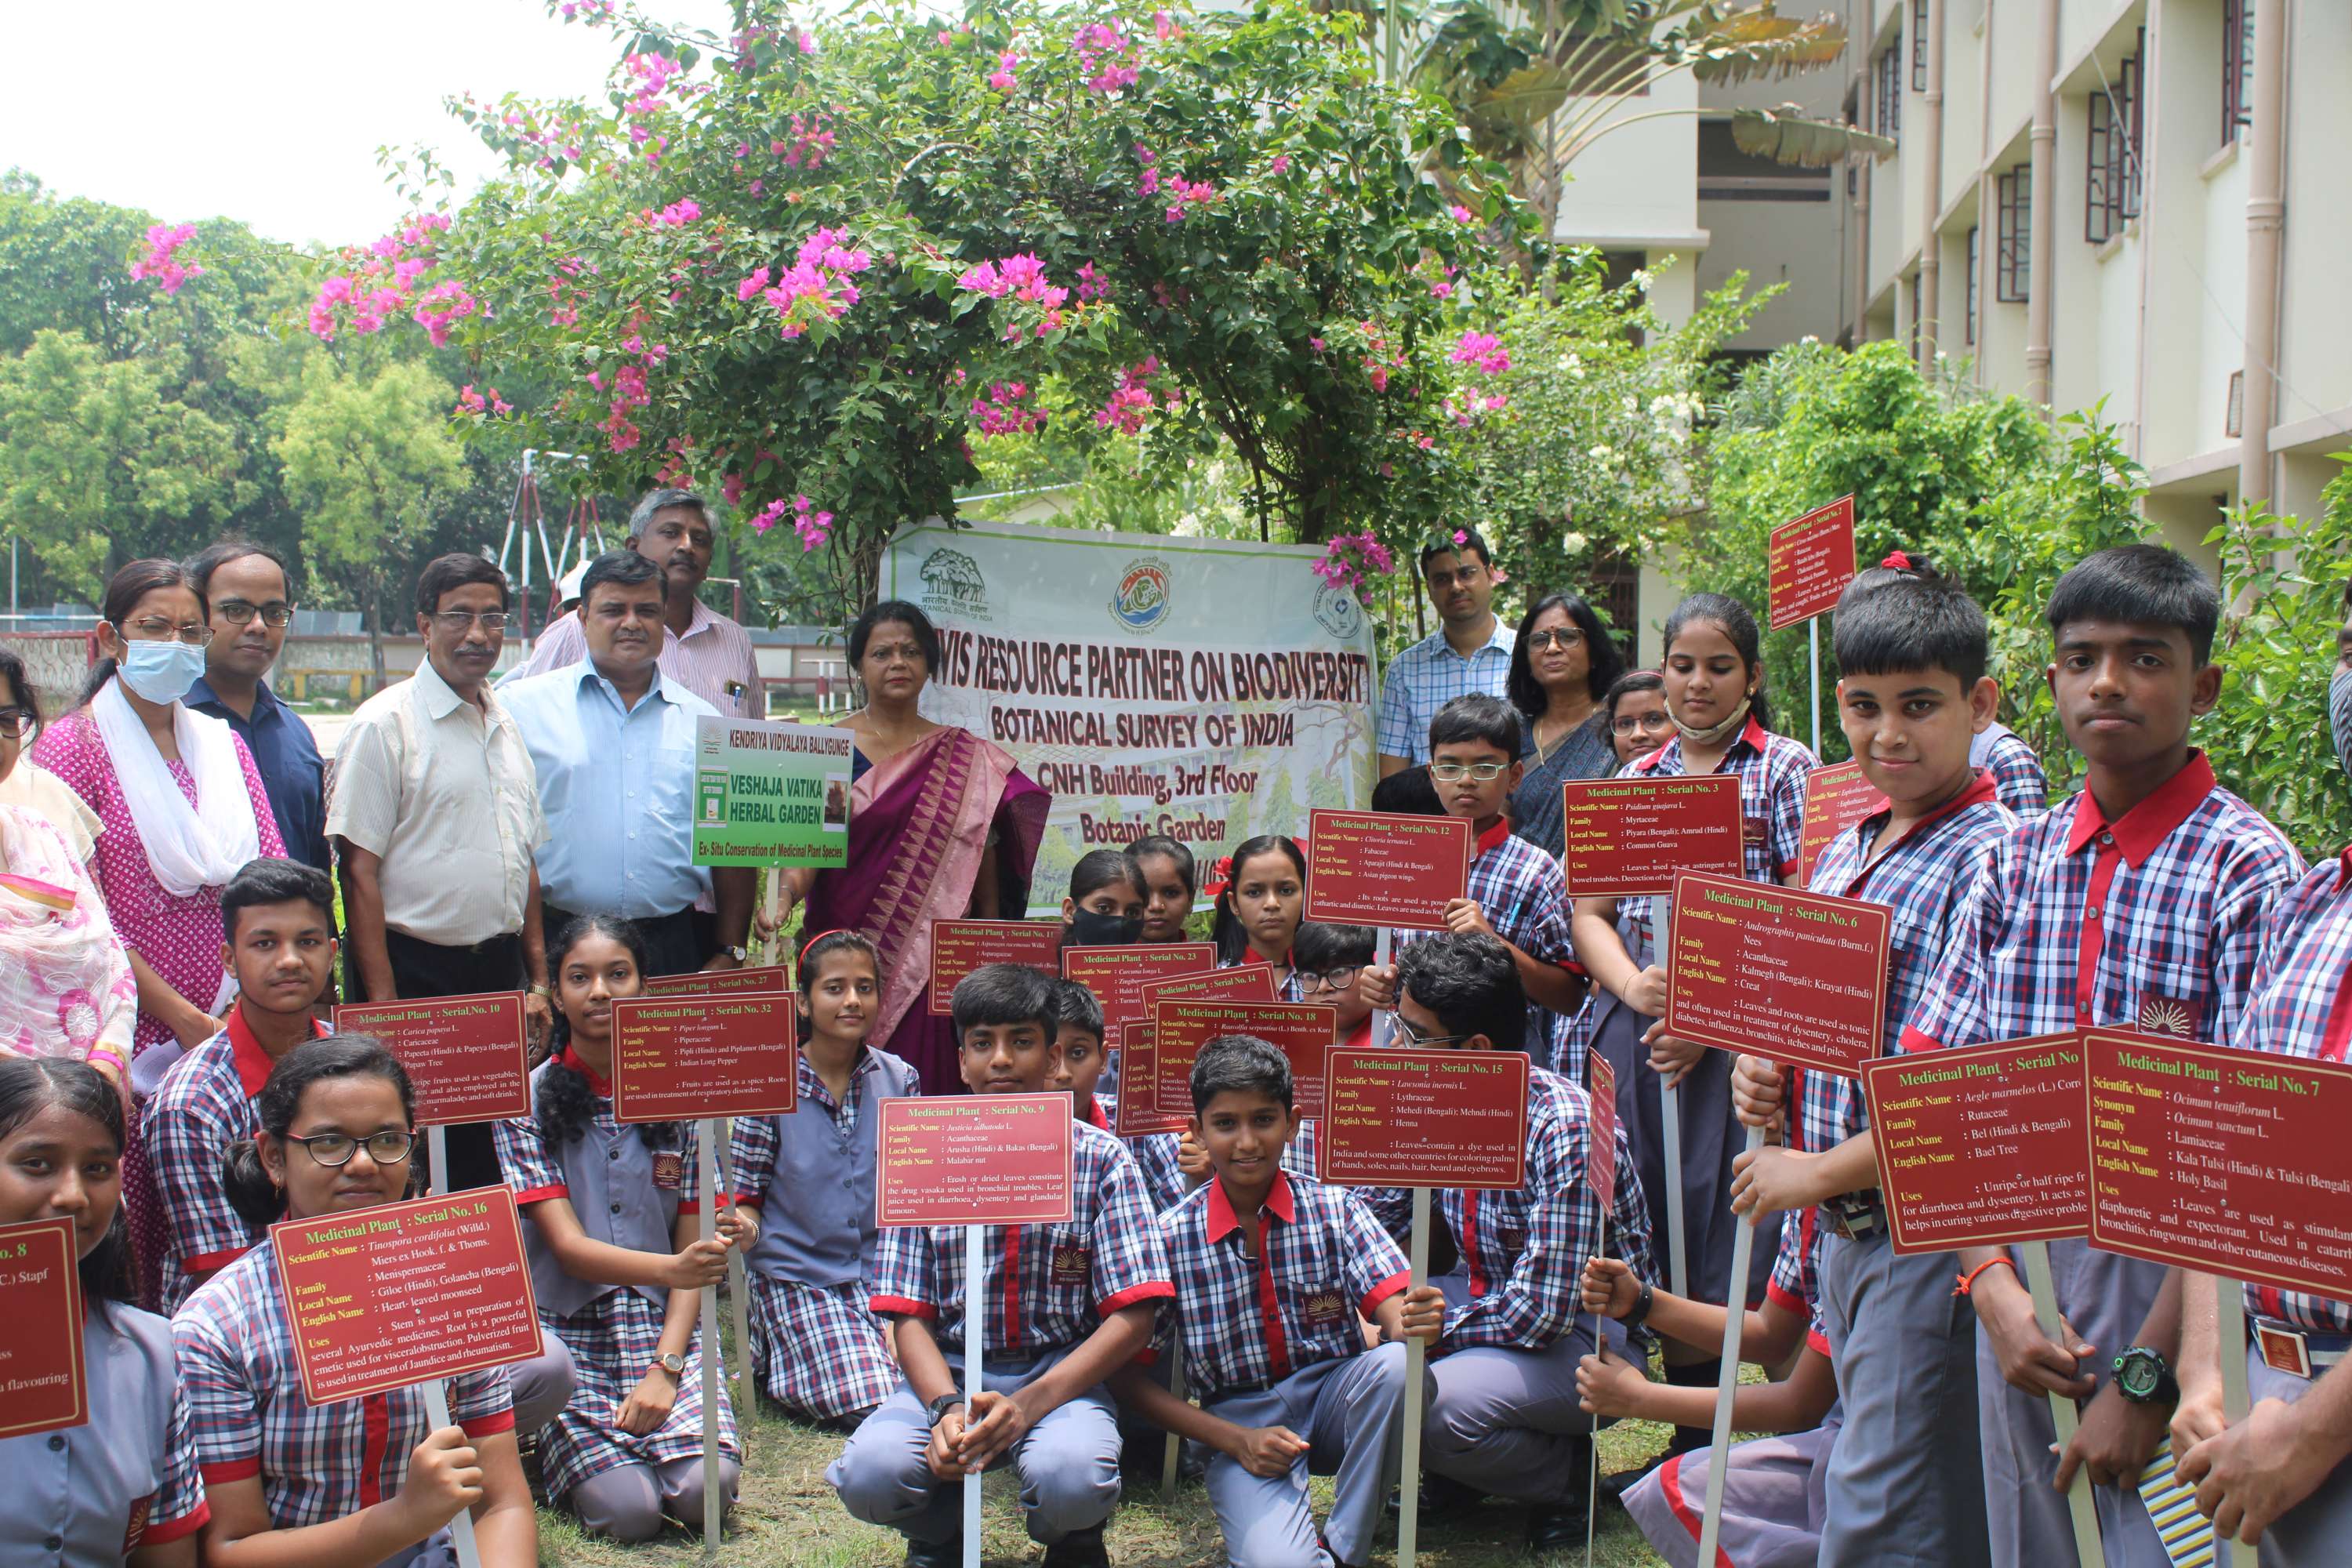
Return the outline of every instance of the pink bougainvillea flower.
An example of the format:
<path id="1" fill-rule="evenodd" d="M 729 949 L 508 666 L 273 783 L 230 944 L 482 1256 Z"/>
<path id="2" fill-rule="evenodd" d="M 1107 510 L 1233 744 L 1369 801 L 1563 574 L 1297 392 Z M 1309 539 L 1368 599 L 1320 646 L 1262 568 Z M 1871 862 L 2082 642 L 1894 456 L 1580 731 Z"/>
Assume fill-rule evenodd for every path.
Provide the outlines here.
<path id="1" fill-rule="evenodd" d="M 145 236 L 148 247 L 145 255 L 133 263 L 130 270 L 133 279 L 153 279 L 166 296 L 175 295 L 187 280 L 205 272 L 204 267 L 182 263 L 175 253 L 195 237 L 196 227 L 193 223 L 173 226 L 161 224 L 149 226 Z"/>
<path id="2" fill-rule="evenodd" d="M 763 534 L 784 518 L 791 510 L 790 502 L 781 499 L 771 502 L 751 520 L 752 528 L 758 532 Z"/>
<path id="3" fill-rule="evenodd" d="M 1287 172 L 1291 160 L 1286 153 L 1275 156 L 1269 163 L 1270 173 L 1280 174 Z"/>
<path id="4" fill-rule="evenodd" d="M 1495 335 L 1473 331 L 1464 332 L 1449 357 L 1453 363 L 1475 365 L 1486 374 L 1498 374 L 1509 370 L 1510 362 L 1507 351 Z"/>
<path id="5" fill-rule="evenodd" d="M 1475 221 L 1475 215 L 1465 206 L 1458 203 L 1449 205 L 1449 216 L 1457 223 L 1467 224 Z"/>
<path id="6" fill-rule="evenodd" d="M 1003 94 L 1010 95 L 1017 89 L 1018 80 L 1015 71 L 1023 58 L 1017 53 L 1010 50 L 1000 53 L 997 68 L 988 79 L 991 88 Z"/>
<path id="7" fill-rule="evenodd" d="M 730 472 L 723 477 L 721 484 L 722 496 L 730 505 L 740 504 L 745 490 L 745 480 L 740 472 Z"/>

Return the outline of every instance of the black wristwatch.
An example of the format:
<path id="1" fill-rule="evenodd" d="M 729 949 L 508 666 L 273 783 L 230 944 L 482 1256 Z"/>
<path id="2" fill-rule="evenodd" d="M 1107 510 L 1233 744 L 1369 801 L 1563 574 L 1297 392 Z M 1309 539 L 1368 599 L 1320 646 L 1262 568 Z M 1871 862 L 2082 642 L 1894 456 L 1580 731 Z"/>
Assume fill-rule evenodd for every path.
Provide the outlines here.
<path id="1" fill-rule="evenodd" d="M 1636 1302 L 1622 1321 L 1629 1330 L 1643 1323 L 1652 1310 L 1654 1303 L 1654 1289 L 1651 1284 L 1645 1281 L 1641 1284 Z"/>
<path id="2" fill-rule="evenodd" d="M 929 1426 L 935 1429 L 951 1409 L 965 1404 L 965 1396 L 960 1393 L 950 1393 L 940 1396 L 929 1403 L 926 1409 Z"/>
<path id="3" fill-rule="evenodd" d="M 2139 1405 L 2177 1405 L 2179 1391 L 2176 1380 L 2162 1354 L 2146 1346 L 2131 1346 L 2113 1362 L 2116 1386 L 2125 1399 Z"/>

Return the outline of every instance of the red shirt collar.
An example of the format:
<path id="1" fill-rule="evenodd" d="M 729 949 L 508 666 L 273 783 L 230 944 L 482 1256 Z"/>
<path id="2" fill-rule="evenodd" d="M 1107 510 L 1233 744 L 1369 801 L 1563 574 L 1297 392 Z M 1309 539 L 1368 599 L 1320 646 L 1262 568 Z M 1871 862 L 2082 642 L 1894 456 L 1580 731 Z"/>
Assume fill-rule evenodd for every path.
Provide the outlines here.
<path id="1" fill-rule="evenodd" d="M 246 1023 L 241 1001 L 230 1010 L 226 1029 L 231 1047 L 233 1062 L 242 1088 L 249 1099 L 261 1093 L 274 1065 L 273 1060 Z M 324 1037 L 331 1031 L 313 1016 L 310 1021 L 313 1038 Z"/>
<path id="2" fill-rule="evenodd" d="M 594 1093 L 600 1098 L 611 1099 L 612 1091 L 609 1081 L 592 1068 L 568 1044 L 555 1058 L 558 1062 L 584 1078 Z"/>
<path id="3" fill-rule="evenodd" d="M 1220 1178 L 1211 1183 L 1208 1199 L 1207 1240 L 1216 1243 L 1239 1227 L 1240 1220 L 1232 1206 Z M 1278 1170 L 1261 1210 L 1261 1215 L 1270 1215 L 1287 1224 L 1295 1224 L 1295 1205 L 1286 1173 Z"/>
<path id="4" fill-rule="evenodd" d="M 1107 1132 L 1113 1131 L 1105 1115 L 1098 1097 L 1089 1097 L 1087 1121 L 1093 1126 Z"/>
<path id="5" fill-rule="evenodd" d="M 1759 754 L 1768 749 L 1769 735 L 1751 710 L 1739 734 L 1725 751 L 1727 759 L 1731 750 L 1744 742 Z M 1676 735 L 1665 744 L 1635 760 L 1631 765 L 1636 773 L 1647 773 L 1653 770 L 1668 747 L 1676 748 L 1678 759 L 1684 753 L 1682 738 L 1677 731 Z"/>
<path id="6" fill-rule="evenodd" d="M 1370 1048 L 1372 1043 L 1372 1016 L 1367 1014 L 1339 1044 L 1342 1048 Z M 2352 858 L 2352 849 L 2347 849 L 2347 858 Z M 2347 865 L 2352 865 L 2352 859 L 2347 859 Z"/>
<path id="7" fill-rule="evenodd" d="M 1750 748 L 1760 753 L 1766 750 L 1768 745 L 1768 733 L 1751 710 L 1738 738 L 1738 742 L 1747 743 Z"/>
<path id="8" fill-rule="evenodd" d="M 1474 858 L 1493 849 L 1511 836 L 1512 829 L 1507 816 L 1501 816 L 1491 828 L 1476 836 L 1474 846 Z"/>
<path id="9" fill-rule="evenodd" d="M 1962 791 L 1933 812 L 1915 822 L 1895 843 L 1900 844 L 1932 826 L 1972 805 L 1998 801 L 1998 786 L 1989 769 L 1979 769 Z M 1888 814 L 1892 805 L 1883 795 L 1875 796 L 1861 825 L 1864 827 Z"/>
<path id="10" fill-rule="evenodd" d="M 2065 853 L 2073 856 L 2105 833 L 2110 833 L 2126 862 L 2137 869 L 2217 786 L 2216 777 L 2202 750 L 2192 749 L 2186 764 L 2145 799 L 2110 824 L 2087 786 L 2077 796 Z"/>

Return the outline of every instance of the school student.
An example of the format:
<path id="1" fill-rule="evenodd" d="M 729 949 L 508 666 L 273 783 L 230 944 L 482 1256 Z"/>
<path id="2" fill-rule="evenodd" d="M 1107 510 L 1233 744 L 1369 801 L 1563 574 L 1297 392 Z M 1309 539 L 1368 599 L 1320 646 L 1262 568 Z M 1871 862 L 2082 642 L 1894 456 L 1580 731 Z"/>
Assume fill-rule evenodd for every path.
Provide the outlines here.
<path id="1" fill-rule="evenodd" d="M 2217 588 L 2178 552 L 2148 544 L 2097 552 L 2061 576 L 2044 614 L 2055 647 L 2048 679 L 2067 738 L 2086 763 L 2084 791 L 2017 829 L 1972 888 L 1940 963 L 1902 1031 L 1905 1052 L 2103 1026 L 2226 1042 L 2237 1034 L 2266 910 L 2302 873 L 2300 859 L 2271 823 L 2217 784 L 2205 756 L 2189 742 L 2192 721 L 2215 704 L 2221 674 L 2208 659 L 2221 605 Z M 2180 1285 L 2164 1268 L 2064 1240 L 2048 1244 L 2065 1330 L 2056 1343 L 2041 1333 L 2026 1288 L 2006 1249 L 1964 1251 L 1968 1295 L 1979 1321 L 1979 1394 L 1991 1557 L 2002 1568 L 2074 1562 L 2063 1484 L 2086 1464 L 2095 1485 L 2108 1563 L 2160 1568 L 2168 1560 L 2135 1487 L 2172 1413 L 2164 1391 L 2179 1350 Z M 2058 1457 L 2046 1392 L 2088 1400 L 2074 1442 Z M 2112 1373 L 2113 1362 L 2128 1354 L 2156 1390 L 2135 1401 Z"/>
<path id="2" fill-rule="evenodd" d="M 735 1119 L 731 1143 L 738 1205 L 759 1218 L 761 1230 L 745 1255 L 751 1295 L 751 1361 L 770 1398 L 803 1417 L 826 1425 L 855 1425 L 897 1387 L 899 1374 L 863 1288 L 877 1250 L 876 1172 L 880 1100 L 922 1092 L 913 1065 L 869 1044 L 882 988 L 877 949 L 862 933 L 832 931 L 806 943 L 798 958 L 796 1006 L 802 1029 L 796 1108 L 792 1114 Z"/>
<path id="3" fill-rule="evenodd" d="M 541 1321 L 571 1349 L 578 1389 L 541 1435 L 540 1464 L 548 1496 L 574 1512 L 587 1530 L 629 1542 L 652 1539 L 668 1517 L 700 1531 L 708 1506 L 725 1508 L 735 1495 L 742 1451 L 723 1385 L 719 1392 L 718 1477 L 704 1473 L 698 1296 L 725 1279 L 728 1248 L 754 1244 L 761 1229 L 754 1215 L 731 1206 L 720 1212 L 718 1237 L 702 1236 L 693 1123 L 618 1124 L 611 1100 L 614 1001 L 638 994 L 648 955 L 634 923 L 597 914 L 576 919 L 550 944 L 550 973 L 557 992 L 551 1057 L 531 1072 L 533 1117 L 498 1123 L 497 1152 L 525 1221 L 524 1237 Z"/>
<path id="4" fill-rule="evenodd" d="M 1378 934 L 1370 927 L 1308 921 L 1298 926 L 1294 949 L 1303 1001 L 1338 1007 L 1333 1045 L 1361 1047 L 1370 1045 L 1372 1005 L 1364 997 L 1360 983 L 1364 971 L 1373 965 Z M 1302 1134 L 1313 1125 L 1310 1120 L 1299 1122 Z"/>
<path id="5" fill-rule="evenodd" d="M 208 1568 L 443 1568 L 455 1559 L 446 1527 L 460 1510 L 469 1510 L 483 1568 L 536 1568 L 537 1518 L 519 1459 L 505 1370 L 454 1373 L 446 1383 L 453 1426 L 430 1428 L 423 1390 L 413 1386 L 316 1406 L 306 1401 L 271 1247 L 256 1247 L 219 1271 L 182 1305 L 172 1324 L 178 1373 L 189 1405 L 192 1452 L 203 1476 L 209 1514 L 200 1552 Z M 224 1152 L 224 1190 L 254 1226 L 352 1213 L 406 1197 L 415 1173 L 414 1100 L 404 1070 L 384 1048 L 364 1036 L 332 1036 L 299 1046 L 276 1063 L 259 1098 L 260 1132 Z"/>
<path id="6" fill-rule="evenodd" d="M 1529 1073 L 1525 1186 L 1508 1193 L 1448 1189 L 1433 1193 L 1433 1215 L 1458 1247 L 1458 1265 L 1436 1281 L 1449 1302 L 1424 1432 L 1424 1465 L 1442 1500 L 1491 1493 L 1528 1503 L 1528 1545 L 1535 1552 L 1562 1550 L 1585 1534 L 1585 1471 L 1593 1421 L 1579 1408 L 1575 1373 L 1580 1357 L 1595 1349 L 1596 1324 L 1578 1313 L 1581 1264 L 1599 1250 L 1602 1210 L 1584 1178 L 1591 1131 L 1589 1099 L 1581 1087 L 1538 1067 Z M 1391 973 L 1400 1047 L 1518 1051 L 1525 1042 L 1528 1014 L 1513 955 L 1500 940 L 1484 931 L 1446 932 L 1404 947 Z M 1609 1247 L 1643 1279 L 1652 1275 L 1650 1226 L 1639 1185 L 1620 1176 L 1608 1227 Z M 1384 1192 L 1369 1200 L 1393 1234 L 1404 1221 L 1400 1194 Z M 1622 1349 L 1624 1331 L 1612 1325 L 1601 1331 L 1611 1347 Z M 1619 1170 L 1632 1169 L 1620 1131 Z"/>
<path id="7" fill-rule="evenodd" d="M 1825 1073 L 1805 1072 L 1792 1094 L 1769 1061 L 1741 1058 L 1734 1088 L 1741 1120 L 1764 1127 L 1789 1100 L 1797 1106 L 1790 1143 L 1742 1156 L 1732 1203 L 1742 1213 L 1821 1214 L 1822 1293 L 1844 1418 L 1826 1468 L 1829 1521 L 1819 1547 L 1823 1565 L 1976 1563 L 1986 1557 L 1984 1483 L 1975 1439 L 1976 1317 L 1952 1290 L 1953 1259 L 1946 1254 L 1895 1255 L 1861 1084 Z M 1971 736 L 1990 721 L 2000 693 L 1986 673 L 1988 627 L 1982 611 L 1955 584 L 1911 574 L 1843 595 L 1834 616 L 1838 716 L 1854 759 L 1879 796 L 1867 816 L 1822 848 L 1811 890 L 1886 907 L 1891 949 L 1883 1037 L 1891 1048 L 1942 966 L 1969 890 L 1993 862 L 2018 819 L 1998 800 L 1996 781 L 1969 763 Z M 1917 1440 L 1923 1413 L 1932 1413 L 1936 1442 Z"/>
<path id="8" fill-rule="evenodd" d="M 2213 1280 L 2192 1274 L 2184 1278 L 2180 1403 L 2171 1426 L 2179 1480 L 2198 1486 L 2199 1506 L 2213 1520 L 2217 1535 L 2258 1542 L 2265 1568 L 2315 1568 L 2352 1559 L 2352 1373 L 2346 1370 L 2352 1347 L 2352 1303 L 2275 1288 L 2247 1286 L 2243 1307 L 2250 1320 L 2247 1367 L 2252 1405 L 2248 1419 L 2224 1429 Z M 2342 1064 L 2352 1041 L 2352 849 L 2315 866 L 2271 910 L 2238 1027 L 2227 1042 L 2237 1049 Z M 2328 704 L 2332 745 L 2336 763 L 2352 773 L 2352 582 L 2347 583 Z"/>
<path id="9" fill-rule="evenodd" d="M 1602 712 L 1620 769 L 1662 748 L 1674 734 L 1674 724 L 1665 704 L 1663 678 L 1657 671 L 1643 669 L 1626 672 L 1613 682 L 1602 699 Z"/>
<path id="10" fill-rule="evenodd" d="M 1809 1211 L 1800 1223 L 1784 1226 L 1762 1309 L 1744 1314 L 1742 1359 L 1770 1368 L 1793 1362 L 1784 1379 L 1739 1387 L 1731 1405 L 1733 1431 L 1776 1434 L 1738 1443 L 1726 1452 L 1718 1548 L 1733 1568 L 1811 1568 L 1821 1558 L 1822 1530 L 1833 1509 L 1823 1486 L 1829 1455 L 1839 1434 L 1838 1389 L 1817 1285 L 1815 1219 Z M 1705 1447 L 1673 1456 L 1620 1493 L 1621 1501 L 1653 1546 L 1675 1568 L 1696 1568 L 1712 1449 Z M 1729 1310 L 1677 1297 L 1637 1278 L 1620 1259 L 1594 1258 L 1588 1263 L 1582 1287 L 1585 1310 L 1721 1351 Z M 1712 1424 L 1716 1391 L 1651 1384 L 1642 1365 L 1612 1354 L 1586 1356 L 1577 1374 L 1584 1409 L 1599 1415 L 1689 1426 Z M 1981 1562 L 1980 1554 L 1939 1559 L 1953 1567 Z"/>
<path id="11" fill-rule="evenodd" d="M 1621 1116 L 1653 1214 L 1665 1206 L 1663 1088 L 1679 1088 L 1685 1282 L 1695 1300 L 1759 1301 L 1771 1257 L 1766 1246 L 1757 1246 L 1748 1279 L 1734 1283 L 1729 1268 L 1738 1223 L 1727 1201 L 1739 1146 L 1729 1098 L 1732 1057 L 1664 1034 L 1667 976 L 1640 900 L 1627 911 L 1613 899 L 1579 899 L 1573 921 L 1575 951 L 1596 992 L 1587 1048 L 1606 1055 L 1616 1073 Z M 1663 746 L 1629 764 L 1619 776 L 1661 778 L 1727 773 L 1738 776 L 1743 832 L 1743 875 L 1760 883 L 1793 879 L 1801 851 L 1805 780 L 1816 759 L 1801 743 L 1770 731 L 1757 623 L 1747 606 L 1722 595 L 1696 594 L 1682 601 L 1665 622 L 1662 692 L 1674 732 Z M 1664 1350 L 1669 1382 L 1712 1389 L 1719 1379 L 1719 1359 L 1669 1341 Z M 1704 1428 L 1683 1428 L 1673 1438 L 1675 1449 L 1693 1448 L 1711 1439 Z M 1623 913 L 1634 915 L 1632 942 L 1618 925 Z M 1660 1252 L 1672 1245 L 1662 1230 Z"/>
<path id="12" fill-rule="evenodd" d="M 1197 865 L 1192 850 L 1185 843 L 1165 835 L 1151 835 L 1136 840 L 1126 851 L 1139 871 L 1146 896 L 1140 941 L 1147 943 L 1171 943 L 1186 940 L 1186 924 L 1198 891 Z"/>
<path id="13" fill-rule="evenodd" d="M 1209 1447 L 1205 1485 L 1232 1562 L 1255 1568 L 1320 1568 L 1367 1563 L 1399 1466 L 1408 1336 L 1433 1342 L 1445 1317 L 1444 1297 L 1431 1285 L 1412 1289 L 1405 1257 L 1356 1194 L 1284 1170 L 1280 1158 L 1297 1123 L 1289 1063 L 1279 1050 L 1257 1037 L 1231 1034 L 1205 1043 L 1191 1072 L 1192 1134 L 1206 1150 L 1216 1178 L 1159 1219 L 1175 1278 L 1187 1385 L 1199 1405 L 1179 1399 L 1134 1365 L 1113 1377 L 1115 1391 L 1168 1430 Z M 1308 1495 L 1309 1473 L 1337 1475 L 1333 1506 L 1318 1536 Z M 1368 1349 L 1359 1317 L 1377 1326 L 1380 1343 Z"/>
<path id="14" fill-rule="evenodd" d="M 0 1470 L 10 1481 L 0 1492 L 0 1568 L 195 1568 L 197 1535 L 210 1516 L 188 1438 L 188 1411 L 179 1388 L 167 1322 L 131 1306 L 130 1243 L 121 1203 L 125 1118 L 120 1091 L 92 1065 L 79 1060 L 0 1055 L 0 1225 L 70 1218 L 83 1307 L 81 1341 L 89 1421 L 58 1433 L 0 1438 Z"/>
<path id="15" fill-rule="evenodd" d="M 1277 999 L 1295 1002 L 1301 998 L 1292 948 L 1302 915 L 1307 862 L 1294 840 L 1280 835 L 1262 835 L 1244 841 L 1229 858 L 1223 881 L 1213 881 L 1214 910 L 1212 932 L 1220 968 L 1267 963 L 1274 969 Z"/>
<path id="16" fill-rule="evenodd" d="M 221 1159 L 231 1142 L 250 1140 L 261 1126 L 255 1102 L 277 1061 L 297 1047 L 329 1032 L 314 1016 L 337 957 L 331 883 L 324 871 L 289 859 L 268 858 L 247 862 L 221 891 L 222 967 L 237 981 L 238 994 L 219 1033 L 184 1055 L 152 1049 L 142 1062 L 169 1054 L 177 1058 L 143 1104 L 141 1125 L 166 1221 L 162 1273 L 165 1308 L 174 1311 L 203 1281 L 244 1253 L 264 1235 L 230 1205 L 221 1186 Z"/>
<path id="17" fill-rule="evenodd" d="M 969 1407 L 963 1396 L 965 1245 L 962 1226 L 894 1227 L 884 1233 L 874 1272 L 873 1310 L 896 1321 L 896 1346 L 905 1382 L 857 1429 L 825 1474 L 851 1515 L 905 1533 L 910 1568 L 950 1568 L 961 1560 L 961 1478 L 1011 1461 L 1020 1472 L 1023 1510 L 1030 1537 L 1045 1544 L 1047 1568 L 1095 1568 L 1108 1563 L 1101 1530 L 1119 1498 L 1120 1439 L 1105 1379 L 1147 1345 L 1157 1304 L 1174 1295 L 1165 1252 L 1140 1176 L 1118 1140 L 1085 1122 L 1073 1126 L 1074 1212 L 1069 1225 L 989 1227 L 984 1243 L 983 1391 Z M 1053 997 L 1045 973 L 1017 964 L 986 964 L 962 979 L 950 999 L 964 1083 L 975 1094 L 1045 1091 L 1055 1069 Z"/>
<path id="18" fill-rule="evenodd" d="M 1100 847 L 1082 856 L 1071 871 L 1068 891 L 1062 904 L 1063 946 L 1130 945 L 1139 940 L 1144 924 L 1145 891 L 1141 874 L 1124 850 Z"/>
<path id="19" fill-rule="evenodd" d="M 1115 1088 L 1102 1088 L 1108 1058 L 1102 1008 L 1091 991 L 1083 984 L 1048 975 L 1049 997 L 1056 1065 L 1048 1076 L 1048 1087 L 1072 1095 L 1074 1118 L 1108 1133 L 1114 1130 L 1117 1111 Z"/>

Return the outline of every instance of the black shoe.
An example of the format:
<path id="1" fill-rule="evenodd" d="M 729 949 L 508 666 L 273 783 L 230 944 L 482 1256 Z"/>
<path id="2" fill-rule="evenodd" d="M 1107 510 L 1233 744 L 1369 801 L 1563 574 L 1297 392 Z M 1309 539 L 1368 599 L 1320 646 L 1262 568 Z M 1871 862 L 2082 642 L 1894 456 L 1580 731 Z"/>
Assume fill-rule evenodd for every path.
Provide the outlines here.
<path id="1" fill-rule="evenodd" d="M 1467 1511 L 1484 1500 L 1486 1495 L 1479 1489 L 1439 1474 L 1425 1472 L 1420 1480 L 1420 1515 L 1424 1518 L 1441 1517 Z"/>
<path id="2" fill-rule="evenodd" d="M 1108 1568 L 1109 1560 L 1104 1542 L 1104 1528 L 1098 1525 L 1090 1529 L 1072 1532 L 1046 1548 L 1043 1568 Z"/>
<path id="3" fill-rule="evenodd" d="M 923 1542 L 908 1538 L 905 1558 L 905 1568 L 961 1568 L 963 1554 L 961 1535 L 958 1534 L 942 1542 Z"/>
<path id="4" fill-rule="evenodd" d="M 1526 1536 L 1526 1548 L 1532 1556 L 1568 1551 L 1581 1546 L 1587 1534 L 1588 1515 L 1581 1504 L 1568 1504 L 1552 1507 L 1536 1507 L 1529 1510 Z"/>

